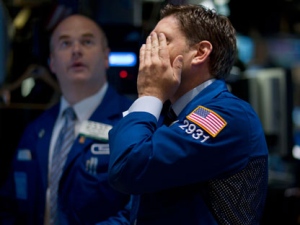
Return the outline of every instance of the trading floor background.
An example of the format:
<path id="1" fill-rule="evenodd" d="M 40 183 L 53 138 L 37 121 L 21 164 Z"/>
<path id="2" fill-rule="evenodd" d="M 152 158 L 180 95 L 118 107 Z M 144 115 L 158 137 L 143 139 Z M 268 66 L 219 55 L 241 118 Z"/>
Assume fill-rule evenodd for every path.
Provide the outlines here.
<path id="1" fill-rule="evenodd" d="M 136 80 L 138 65 L 138 54 L 141 44 L 157 22 L 161 6 L 167 2 L 178 3 L 193 3 L 206 5 L 229 17 L 236 29 L 239 53 L 239 57 L 228 81 L 228 86 L 232 92 L 251 103 L 261 118 L 268 143 L 270 155 L 269 162 L 269 190 L 262 225 L 289 225 L 300 224 L 300 40 L 300 1 L 296 0 L 222 0 L 177 0 L 171 1 L 153 0 L 0 0 L 0 160 L 0 185 L 5 178 L 10 161 L 25 125 L 58 100 L 59 92 L 55 78 L 48 68 L 48 35 L 60 19 L 69 14 L 78 12 L 90 16 L 103 26 L 108 37 L 111 50 L 108 80 L 121 92 L 133 98 L 136 98 Z"/>

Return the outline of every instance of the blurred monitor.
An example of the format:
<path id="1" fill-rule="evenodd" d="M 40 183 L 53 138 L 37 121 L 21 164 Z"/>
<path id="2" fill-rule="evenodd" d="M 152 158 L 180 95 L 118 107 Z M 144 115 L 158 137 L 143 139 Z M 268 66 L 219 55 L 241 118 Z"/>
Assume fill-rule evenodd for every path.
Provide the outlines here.
<path id="1" fill-rule="evenodd" d="M 132 52 L 111 52 L 109 56 L 109 65 L 112 67 L 132 67 L 136 66 L 137 62 L 137 57 L 136 53 Z"/>
<path id="2" fill-rule="evenodd" d="M 292 67 L 300 61 L 300 38 L 295 36 L 280 36 L 276 37 L 272 37 L 265 39 L 268 41 L 266 41 L 268 49 L 268 55 L 269 59 L 274 65 L 279 66 L 285 68 L 290 68 Z"/>
<path id="3" fill-rule="evenodd" d="M 245 35 L 237 34 L 236 38 L 237 40 L 238 56 L 241 61 L 245 64 L 247 65 L 253 58 L 254 56 L 255 47 L 254 40 L 250 37 Z"/>

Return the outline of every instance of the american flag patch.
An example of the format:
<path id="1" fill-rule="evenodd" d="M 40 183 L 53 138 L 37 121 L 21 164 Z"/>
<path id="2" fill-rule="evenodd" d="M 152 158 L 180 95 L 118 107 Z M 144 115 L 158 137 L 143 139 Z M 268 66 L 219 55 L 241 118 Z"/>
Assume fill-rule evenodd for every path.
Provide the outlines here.
<path id="1" fill-rule="evenodd" d="M 220 116 L 216 113 L 202 106 L 198 106 L 193 112 L 189 114 L 186 118 L 192 122 L 198 125 L 211 135 L 211 136 L 216 137 L 219 132 L 227 125 L 227 122 Z"/>

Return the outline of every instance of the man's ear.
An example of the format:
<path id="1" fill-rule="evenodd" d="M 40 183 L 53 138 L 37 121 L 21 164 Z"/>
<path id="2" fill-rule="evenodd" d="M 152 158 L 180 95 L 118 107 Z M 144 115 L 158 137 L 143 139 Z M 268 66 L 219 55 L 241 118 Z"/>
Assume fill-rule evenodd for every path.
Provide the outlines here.
<path id="1" fill-rule="evenodd" d="M 193 63 L 202 63 L 207 60 L 213 48 L 210 42 L 205 40 L 200 42 L 196 45 L 197 51 L 197 52 L 193 60 Z"/>

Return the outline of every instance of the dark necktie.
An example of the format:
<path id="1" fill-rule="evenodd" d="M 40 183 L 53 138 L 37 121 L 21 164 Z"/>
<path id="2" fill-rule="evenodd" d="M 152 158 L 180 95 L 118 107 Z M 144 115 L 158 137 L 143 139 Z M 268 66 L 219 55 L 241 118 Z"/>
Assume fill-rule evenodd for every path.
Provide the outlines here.
<path id="1" fill-rule="evenodd" d="M 172 110 L 171 104 L 170 102 L 166 102 L 164 106 L 166 109 L 166 111 L 163 123 L 168 126 L 172 124 L 177 118 L 177 116 L 173 109 Z"/>
<path id="2" fill-rule="evenodd" d="M 50 189 L 50 224 L 53 225 L 59 224 L 58 219 L 57 210 L 58 206 L 57 203 L 58 189 L 59 183 L 65 163 L 66 159 L 75 137 L 74 129 L 75 125 L 76 115 L 73 108 L 69 107 L 63 112 L 63 116 L 65 120 L 64 124 L 60 132 L 53 152 L 52 161 L 50 172 L 50 179 L 49 183 Z"/>

